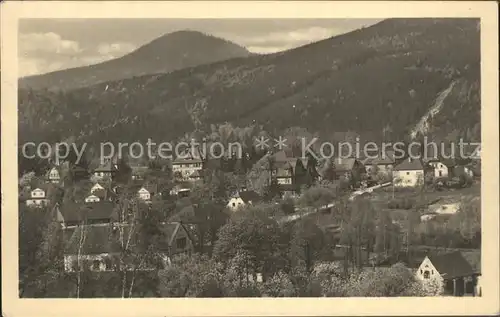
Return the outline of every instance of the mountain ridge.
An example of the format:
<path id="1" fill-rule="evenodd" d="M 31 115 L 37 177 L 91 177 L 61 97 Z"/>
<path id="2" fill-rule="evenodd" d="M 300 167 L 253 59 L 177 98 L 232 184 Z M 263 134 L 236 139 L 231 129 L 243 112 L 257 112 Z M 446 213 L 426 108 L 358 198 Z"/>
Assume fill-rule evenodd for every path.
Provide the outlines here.
<path id="1" fill-rule="evenodd" d="M 119 80 L 138 76 L 161 73 L 167 73 L 183 68 L 206 64 L 233 58 L 245 57 L 252 54 L 245 48 L 230 41 L 197 31 L 189 30 L 181 30 L 163 35 L 143 45 L 131 52 L 120 57 L 90 65 L 77 67 L 36 75 L 19 78 L 19 87 L 23 88 L 59 90 L 77 89 L 103 82 Z"/>
<path id="2" fill-rule="evenodd" d="M 227 60 L 180 70 L 167 74 L 151 75 L 100 84 L 76 90 L 60 96 L 24 90 L 20 92 L 20 126 L 22 137 L 47 135 L 47 126 L 56 139 L 83 134 L 85 139 L 117 141 L 144 140 L 148 138 L 172 140 L 195 130 L 207 131 L 210 125 L 230 122 L 238 126 L 245 126 L 255 123 L 263 126 L 271 132 L 280 133 L 290 127 L 299 126 L 327 138 L 338 131 L 354 131 L 366 134 L 374 140 L 385 138 L 399 140 L 409 135 L 411 130 L 435 103 L 436 98 L 455 81 L 461 83 L 452 87 L 436 117 L 431 119 L 433 129 L 427 133 L 437 133 L 443 138 L 452 133 L 480 138 L 479 32 L 476 19 L 396 19 L 382 21 L 375 25 L 280 53 Z M 39 101 L 47 104 L 47 113 L 43 115 L 29 106 Z M 50 124 L 53 115 L 63 117 L 57 124 Z M 92 118 L 99 118 L 95 123 L 90 123 Z"/>

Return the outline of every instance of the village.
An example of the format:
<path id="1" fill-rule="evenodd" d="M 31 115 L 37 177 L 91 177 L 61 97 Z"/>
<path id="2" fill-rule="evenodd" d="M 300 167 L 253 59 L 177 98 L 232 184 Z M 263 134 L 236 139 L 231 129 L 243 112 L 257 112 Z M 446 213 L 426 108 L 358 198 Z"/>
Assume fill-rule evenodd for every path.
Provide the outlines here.
<path id="1" fill-rule="evenodd" d="M 337 157 L 319 162 L 312 157 L 300 157 L 287 150 L 267 152 L 252 164 L 248 156 L 233 159 L 230 154 L 220 159 L 205 159 L 200 152 L 187 149 L 183 156 L 161 166 L 142 160 L 130 160 L 126 163 L 111 159 L 91 170 L 72 164 L 52 165 L 42 177 L 23 177 L 20 181 L 20 212 L 37 210 L 47 212 L 62 232 L 64 243 L 64 271 L 69 274 L 87 271 L 96 273 L 114 271 L 126 261 L 120 255 L 135 241 L 136 214 L 149 214 L 161 232 L 161 238 L 156 245 L 162 267 L 168 267 L 178 258 L 199 253 L 211 255 L 220 236 L 220 229 L 228 221 L 249 209 L 259 210 L 282 226 L 308 221 L 314 222 L 331 243 L 327 245 L 332 254 L 329 263 L 343 263 L 345 271 L 352 267 L 389 267 L 403 260 L 411 273 L 421 283 L 438 286 L 435 295 L 470 296 L 481 296 L 480 246 L 463 247 L 463 243 L 455 245 L 448 240 L 439 240 L 438 234 L 428 234 L 430 224 L 445 222 L 461 213 L 465 202 L 478 202 L 480 193 L 480 157 L 459 161 L 458 160 L 435 158 L 430 159 L 394 158 L 392 151 L 374 158 Z M 380 221 L 375 224 L 375 243 L 348 245 L 343 238 L 346 220 L 339 216 L 339 205 L 364 201 L 389 215 L 391 229 L 380 230 Z M 200 218 L 200 210 L 215 206 L 224 207 L 215 213 L 224 215 L 214 229 L 214 211 Z M 236 168 L 246 164 L 248 172 L 233 180 L 221 179 Z M 257 190 L 250 174 L 260 171 L 256 178 L 265 179 L 265 192 Z M 412 225 L 420 226 L 427 234 L 420 234 L 418 241 L 409 237 Z M 126 270 L 153 271 L 153 266 L 142 263 Z M 250 279 L 259 283 L 263 282 L 262 272 L 253 272 Z M 204 224 L 214 231 L 205 238 L 202 231 Z M 397 242 L 386 242 L 386 235 L 395 233 Z M 311 258 L 306 251 L 304 260 L 308 266 Z M 207 207 L 200 195 L 214 204 Z M 384 236 L 383 242 L 379 242 L 379 234 Z"/>

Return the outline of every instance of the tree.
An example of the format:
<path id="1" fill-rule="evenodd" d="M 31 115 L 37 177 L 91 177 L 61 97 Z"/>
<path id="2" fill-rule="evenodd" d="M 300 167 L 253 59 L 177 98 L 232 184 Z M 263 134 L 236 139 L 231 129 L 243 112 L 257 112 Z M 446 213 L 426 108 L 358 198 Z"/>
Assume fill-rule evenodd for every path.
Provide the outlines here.
<path id="1" fill-rule="evenodd" d="M 132 297 L 135 289 L 137 280 L 141 271 L 148 269 L 156 272 L 164 265 L 164 256 L 166 249 L 165 242 L 167 239 L 161 225 L 160 215 L 152 210 L 151 208 L 135 197 L 133 192 L 125 191 L 119 198 L 117 208 L 118 224 L 116 227 L 117 235 L 112 242 L 118 251 L 113 260 L 115 264 L 115 271 L 119 276 L 121 280 L 120 297 Z M 156 287 L 156 280 L 152 278 L 149 287 Z"/>
<path id="2" fill-rule="evenodd" d="M 19 263 L 20 297 L 42 297 L 54 290 L 54 282 L 57 280 L 61 262 L 61 248 L 62 241 L 59 240 L 61 233 L 60 226 L 52 218 L 52 213 L 46 209 L 38 210 L 34 210 L 27 208 L 20 208 L 19 217 Z"/>
<path id="3" fill-rule="evenodd" d="M 276 273 L 269 279 L 264 283 L 260 286 L 261 292 L 264 297 L 293 297 L 297 295 L 296 290 L 289 276 L 281 271 Z"/>
<path id="4" fill-rule="evenodd" d="M 231 220 L 218 231 L 218 239 L 214 247 L 214 255 L 215 259 L 221 262 L 227 267 L 232 260 L 233 265 L 242 265 L 237 268 L 239 273 L 246 272 L 254 277 L 260 272 L 265 280 L 268 274 L 273 273 L 278 270 L 284 265 L 285 251 L 286 246 L 281 241 L 282 234 L 278 225 L 275 221 L 263 215 L 257 207 L 251 207 L 246 210 L 239 210 Z"/>
<path id="5" fill-rule="evenodd" d="M 322 180 L 330 181 L 330 182 L 334 181 L 336 177 L 335 166 L 331 159 L 325 159 L 319 173 L 322 175 Z"/>
<path id="6" fill-rule="evenodd" d="M 334 185 L 320 185 L 314 186 L 309 188 L 304 191 L 299 201 L 299 205 L 306 207 L 312 207 L 316 209 L 316 210 L 333 202 L 333 201 L 337 196 L 338 187 Z"/>
<path id="7" fill-rule="evenodd" d="M 266 189 L 267 190 L 271 183 L 271 172 L 273 161 L 272 157 L 269 155 L 265 155 L 258 161 L 254 165 L 247 175 L 247 178 L 253 190 L 262 195 L 266 193 Z"/>
<path id="8" fill-rule="evenodd" d="M 307 271 L 309 272 L 314 268 L 314 263 L 322 257 L 325 249 L 329 248 L 326 244 L 326 240 L 323 232 L 312 220 L 304 219 L 295 224 L 292 228 L 292 238 L 290 242 L 290 255 L 292 263 L 296 265 L 302 263 L 304 264 Z"/>
<path id="9" fill-rule="evenodd" d="M 364 259 L 363 261 L 362 251 L 365 250 L 368 256 L 373 249 L 375 237 L 375 211 L 368 200 L 364 199 L 357 199 L 345 208 L 343 213 L 341 216 L 341 226 L 343 229 L 341 235 L 341 244 L 347 245 L 347 250 L 346 255 L 350 262 L 359 268 L 363 266 Z"/>
<path id="10" fill-rule="evenodd" d="M 321 287 L 321 292 L 323 296 L 330 297 L 343 297 L 346 291 L 345 286 L 346 282 L 342 275 L 342 269 L 337 263 L 331 262 L 321 262 L 316 264 L 312 272 L 310 277 L 311 281 L 317 281 Z"/>
<path id="11" fill-rule="evenodd" d="M 184 255 L 180 255 L 174 259 L 171 264 L 159 272 L 160 287 L 160 295 L 163 297 L 223 297 L 222 272 L 220 264 L 204 255 L 195 254 L 191 256 Z"/>
<path id="12" fill-rule="evenodd" d="M 347 290 L 346 295 L 350 297 L 386 297 L 409 296 L 420 296 L 418 291 L 415 295 L 415 291 L 419 288 L 414 286 L 419 283 L 412 272 L 401 263 L 398 263 L 389 268 L 381 268 L 365 269 L 351 275 L 345 288 Z"/>

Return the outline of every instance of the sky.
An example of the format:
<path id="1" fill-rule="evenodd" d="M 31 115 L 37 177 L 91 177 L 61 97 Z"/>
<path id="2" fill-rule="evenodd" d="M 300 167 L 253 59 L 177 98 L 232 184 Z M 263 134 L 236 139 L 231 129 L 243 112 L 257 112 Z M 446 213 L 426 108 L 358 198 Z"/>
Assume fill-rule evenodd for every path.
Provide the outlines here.
<path id="1" fill-rule="evenodd" d="M 272 53 L 296 47 L 354 30 L 364 26 L 368 26 L 380 21 L 372 19 L 210 19 L 24 19 L 19 22 L 18 46 L 19 68 L 20 76 L 35 75 L 75 67 L 89 65 L 120 57 L 161 36 L 179 30 L 196 30 L 229 40 L 244 47 L 254 53 Z"/>

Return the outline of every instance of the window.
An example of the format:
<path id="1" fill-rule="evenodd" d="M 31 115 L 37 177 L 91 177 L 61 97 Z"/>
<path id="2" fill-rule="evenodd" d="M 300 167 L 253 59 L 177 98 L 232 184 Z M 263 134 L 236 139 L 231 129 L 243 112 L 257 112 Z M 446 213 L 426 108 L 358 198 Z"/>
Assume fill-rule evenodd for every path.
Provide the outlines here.
<path id="1" fill-rule="evenodd" d="M 406 175 L 410 175 L 410 172 L 406 172 Z"/>
<path id="2" fill-rule="evenodd" d="M 439 175 L 441 178 L 442 174 L 442 171 L 439 171 Z"/>
<path id="3" fill-rule="evenodd" d="M 421 274 L 423 274 L 423 270 L 421 268 L 420 273 Z"/>
<path id="4" fill-rule="evenodd" d="M 427 269 L 424 273 L 424 279 L 429 279 L 429 272 Z"/>
<path id="5" fill-rule="evenodd" d="M 237 206 L 236 205 L 233 201 L 232 206 L 233 207 Z"/>
<path id="6" fill-rule="evenodd" d="M 434 271 L 432 269 L 431 271 L 431 275 L 434 275 Z"/>
<path id="7" fill-rule="evenodd" d="M 186 247 L 187 241 L 185 237 L 181 238 L 180 238 L 176 240 L 176 247 L 179 249 L 184 249 Z"/>

